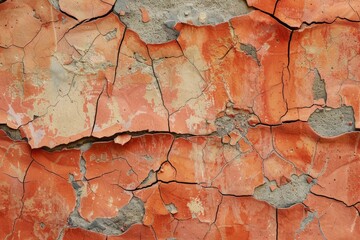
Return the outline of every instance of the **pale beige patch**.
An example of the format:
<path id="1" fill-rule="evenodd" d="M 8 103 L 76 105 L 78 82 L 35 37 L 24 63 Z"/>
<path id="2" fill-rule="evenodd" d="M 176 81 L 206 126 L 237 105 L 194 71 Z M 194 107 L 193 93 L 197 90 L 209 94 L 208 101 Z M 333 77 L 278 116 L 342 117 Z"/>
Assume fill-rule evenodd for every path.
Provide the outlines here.
<path id="1" fill-rule="evenodd" d="M 191 198 L 191 201 L 187 203 L 187 207 L 188 207 L 192 215 L 192 218 L 196 218 L 199 214 L 204 215 L 204 208 L 200 199 L 196 198 Z"/>

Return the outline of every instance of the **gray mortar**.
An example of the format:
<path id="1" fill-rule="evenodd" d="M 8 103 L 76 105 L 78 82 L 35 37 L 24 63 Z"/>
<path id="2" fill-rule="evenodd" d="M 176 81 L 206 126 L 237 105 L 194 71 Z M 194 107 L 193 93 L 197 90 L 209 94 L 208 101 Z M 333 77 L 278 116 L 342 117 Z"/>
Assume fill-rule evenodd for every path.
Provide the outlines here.
<path id="1" fill-rule="evenodd" d="M 178 33 L 172 27 L 178 22 L 191 22 L 196 25 L 212 25 L 228 21 L 230 18 L 248 13 L 250 10 L 244 0 L 184 0 L 180 1 L 170 0 L 144 0 L 140 1 L 126 0 L 117 0 L 115 4 L 114 11 L 118 13 L 122 12 L 126 14 L 119 18 L 131 29 L 138 33 L 143 40 L 148 43 L 160 43 L 175 39 L 177 38 Z M 146 23 L 142 22 L 140 7 L 144 7 L 148 12 L 150 17 L 150 21 Z"/>
<path id="2" fill-rule="evenodd" d="M 245 52 L 245 54 L 249 55 L 250 56 L 257 62 L 258 66 L 260 66 L 260 62 L 257 55 L 257 51 L 255 47 L 250 44 L 240 44 L 240 49 Z"/>
<path id="3" fill-rule="evenodd" d="M 82 228 L 91 231 L 107 235 L 120 235 L 128 229 L 134 224 L 138 223 L 142 223 L 143 215 L 144 217 L 145 211 L 144 204 L 139 198 L 133 197 L 130 202 L 121 209 L 119 211 L 117 216 L 112 218 L 97 218 L 93 221 L 89 222 L 82 218 L 77 210 L 72 213 L 68 219 L 68 223 L 70 227 L 78 228 Z"/>
<path id="4" fill-rule="evenodd" d="M 307 216 L 303 219 L 300 225 L 300 227 L 298 231 L 296 232 L 301 232 L 305 230 L 305 229 L 314 219 L 315 218 L 317 217 L 317 212 L 307 212 Z"/>
<path id="5" fill-rule="evenodd" d="M 81 172 L 82 176 L 85 176 L 86 172 L 86 162 L 84 158 L 82 157 L 81 156 L 80 163 L 80 174 Z"/>
<path id="6" fill-rule="evenodd" d="M 237 114 L 233 117 L 228 116 L 226 115 L 215 120 L 215 124 L 217 127 L 217 133 L 222 137 L 228 134 L 232 131 L 237 128 L 237 129 L 241 128 L 241 133 L 244 137 L 247 133 L 248 129 L 250 126 L 248 122 L 248 120 L 252 115 L 252 114 L 245 111 L 239 110 Z"/>
<path id="7" fill-rule="evenodd" d="M 322 80 L 320 74 L 317 69 L 315 69 L 315 77 L 312 89 L 313 91 L 313 96 L 315 100 L 322 99 L 326 100 L 325 101 L 326 103 L 327 97 L 327 93 L 326 91 L 325 82 L 323 78 Z"/>
<path id="8" fill-rule="evenodd" d="M 319 109 L 312 113 L 309 118 L 308 121 L 311 127 L 315 132 L 321 136 L 327 137 L 331 137 L 340 135 L 344 133 L 354 131 L 355 129 L 355 125 L 354 112 L 352 106 L 344 106 L 335 109 L 329 108 L 323 109 Z"/>
<path id="9" fill-rule="evenodd" d="M 230 133 L 235 128 L 234 119 L 228 116 L 222 116 L 224 117 L 217 118 L 215 121 L 215 125 L 217 126 L 217 130 L 218 134 L 222 137 Z"/>
<path id="10" fill-rule="evenodd" d="M 235 120 L 235 124 L 236 128 L 241 128 L 241 133 L 244 137 L 246 135 L 248 130 L 250 127 L 248 121 L 251 117 L 253 114 L 250 113 L 245 111 L 240 111 L 239 113 L 235 115 L 234 120 Z"/>
<path id="11" fill-rule="evenodd" d="M 92 145 L 92 142 L 86 142 L 88 143 L 84 143 L 79 146 L 78 149 L 83 153 L 90 149 Z"/>
<path id="12" fill-rule="evenodd" d="M 176 207 L 173 203 L 169 203 L 171 204 L 166 204 L 165 206 L 169 213 L 174 214 L 176 214 L 178 211 Z"/>
<path id="13" fill-rule="evenodd" d="M 59 10 L 60 8 L 59 4 L 59 0 L 48 0 L 55 9 Z"/>
<path id="14" fill-rule="evenodd" d="M 72 228 L 82 228 L 91 231 L 107 235 L 120 235 L 128 229 L 134 224 L 141 223 L 144 216 L 145 212 L 144 204 L 142 200 L 136 197 L 132 198 L 129 203 L 119 210 L 117 216 L 112 218 L 97 218 L 93 221 L 89 222 L 82 217 L 79 213 L 79 209 L 81 204 L 81 199 L 84 186 L 81 181 L 76 181 L 73 175 L 69 174 L 69 180 L 76 194 L 76 203 L 74 211 L 70 215 L 68 221 L 68 226 Z M 80 163 L 80 170 L 82 175 L 85 176 L 86 172 L 86 162 L 81 156 Z"/>
<path id="15" fill-rule="evenodd" d="M 121 209 L 116 217 L 110 218 L 98 218 L 88 225 L 87 229 L 93 231 L 100 232 L 107 235 L 118 235 L 124 232 L 134 224 L 141 223 L 145 213 L 144 203 L 139 198 L 133 197 L 130 202 Z"/>
<path id="16" fill-rule="evenodd" d="M 259 200 L 264 201 L 277 208 L 287 208 L 291 206 L 304 201 L 309 193 L 312 186 L 315 184 L 314 181 L 308 183 L 307 180 L 308 175 L 303 174 L 299 176 L 293 175 L 291 177 L 291 181 L 288 183 L 272 191 L 269 186 L 275 182 L 268 182 L 256 188 L 253 197 Z"/>
<path id="17" fill-rule="evenodd" d="M 141 187 L 144 187 L 149 186 L 154 183 L 154 179 L 156 182 L 155 178 L 156 180 L 156 173 L 152 170 L 150 170 L 148 175 L 140 184 Z"/>

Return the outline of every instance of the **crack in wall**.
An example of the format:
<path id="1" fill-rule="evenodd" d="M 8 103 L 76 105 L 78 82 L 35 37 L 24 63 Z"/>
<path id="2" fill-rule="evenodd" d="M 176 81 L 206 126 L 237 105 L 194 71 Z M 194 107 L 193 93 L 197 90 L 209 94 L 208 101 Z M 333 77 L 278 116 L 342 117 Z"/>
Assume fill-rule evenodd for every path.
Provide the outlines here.
<path id="1" fill-rule="evenodd" d="M 96 20 L 103 20 L 116 13 L 118 18 L 124 22 L 125 27 L 122 37 L 118 39 L 119 45 L 114 63 L 106 67 L 115 67 L 112 85 L 122 82 L 121 78 L 117 79 L 119 70 L 124 65 L 120 60 L 120 56 L 126 56 L 135 61 L 151 67 L 152 73 L 139 75 L 131 81 L 144 80 L 148 76 L 155 77 L 158 93 L 167 112 L 167 121 L 168 129 L 164 131 L 148 130 L 128 131 L 128 126 L 110 133 L 109 136 L 96 138 L 92 136 L 96 126 L 97 118 L 101 114 L 108 114 L 103 112 L 99 104 L 100 98 L 111 97 L 111 84 L 102 85 L 102 89 L 96 99 L 94 120 L 92 125 L 91 135 L 83 137 L 59 136 L 72 142 L 64 144 L 55 144 L 53 148 L 44 146 L 40 148 L 28 145 L 33 136 L 24 134 L 24 126 L 33 124 L 34 120 L 39 121 L 47 115 L 51 115 L 48 109 L 62 106 L 60 101 L 51 104 L 46 108 L 43 114 L 34 114 L 31 120 L 24 124 L 20 124 L 17 129 L 13 129 L 15 123 L 9 123 L 6 114 L 8 114 L 5 106 L 1 111 L 2 123 L 0 129 L 6 133 L 11 139 L 1 136 L 1 141 L 10 142 L 14 147 L 21 143 L 25 145 L 31 156 L 39 151 L 43 151 L 46 153 L 63 154 L 68 151 L 80 151 L 82 155 L 96 148 L 101 144 L 105 146 L 104 150 L 94 150 L 98 151 L 108 151 L 112 153 L 121 147 L 125 152 L 120 152 L 120 156 L 102 159 L 90 168 L 85 159 L 81 156 L 78 169 L 80 176 L 74 169 L 65 171 L 69 171 L 69 182 L 73 188 L 75 199 L 75 206 L 69 216 L 67 224 L 59 226 L 55 224 L 57 228 L 53 231 L 58 231 L 58 239 L 62 239 L 69 230 L 83 229 L 102 234 L 105 238 L 110 240 L 112 236 L 128 236 L 132 230 L 140 226 L 140 237 L 144 228 L 149 230 L 154 238 L 162 240 L 162 232 L 157 224 L 164 223 L 170 230 L 169 239 L 181 239 L 185 231 L 191 234 L 199 233 L 200 238 L 205 238 L 209 236 L 215 236 L 219 238 L 229 233 L 238 231 L 247 234 L 259 234 L 267 227 L 261 227 L 256 231 L 246 229 L 249 225 L 252 230 L 263 224 L 251 225 L 252 218 L 256 219 L 253 211 L 257 211 L 258 207 L 262 205 L 262 222 L 266 222 L 269 227 L 267 234 L 279 240 L 283 230 L 281 223 L 282 219 L 281 210 L 285 209 L 291 211 L 296 207 L 312 198 L 321 199 L 334 203 L 340 204 L 337 208 L 341 215 L 344 211 L 349 216 L 355 215 L 352 231 L 356 231 L 356 220 L 359 215 L 359 200 L 345 195 L 355 191 L 357 186 L 354 180 L 350 178 L 357 174 L 358 158 L 357 145 L 346 153 L 353 152 L 352 156 L 341 157 L 334 159 L 324 156 L 323 144 L 334 139 L 341 144 L 345 143 L 350 146 L 354 142 L 358 142 L 359 138 L 355 138 L 358 134 L 355 117 L 358 111 L 357 107 L 349 104 L 338 106 L 332 102 L 332 79 L 327 76 L 326 70 L 322 67 L 314 68 L 314 66 L 307 68 L 314 73 L 314 83 L 311 87 L 313 100 L 324 100 L 325 104 L 317 103 L 294 106 L 290 109 L 285 94 L 285 80 L 291 77 L 292 63 L 298 61 L 294 55 L 303 53 L 293 51 L 293 46 L 299 43 L 296 34 L 306 32 L 307 29 L 314 29 L 323 25 L 343 25 L 360 22 L 346 17 L 329 18 L 323 21 L 315 19 L 314 21 L 303 20 L 301 26 L 297 26 L 280 16 L 285 1 L 274 1 L 273 11 L 268 12 L 256 6 L 250 9 L 242 0 L 238 2 L 243 8 L 230 10 L 236 12 L 226 12 L 226 16 L 216 16 L 217 12 L 230 8 L 227 1 L 221 3 L 215 0 L 210 4 L 218 4 L 215 8 L 206 1 L 201 3 L 196 2 L 183 5 L 174 10 L 166 8 L 166 13 L 153 11 L 156 7 L 163 8 L 175 3 L 171 2 L 149 5 L 152 1 L 141 2 L 144 6 L 139 9 L 138 3 L 128 3 L 128 1 L 100 1 L 110 6 L 110 10 L 94 16 L 94 11 L 87 17 L 83 19 L 76 14 L 64 12 L 61 7 L 66 10 L 66 6 L 62 5 L 56 0 L 48 0 L 63 18 L 52 22 L 42 22 L 39 29 L 34 36 L 22 49 L 27 48 L 22 59 L 22 75 L 30 74 L 37 78 L 41 76 L 41 73 L 32 73 L 25 64 L 26 56 L 32 53 L 29 48 L 34 41 L 46 30 L 49 24 L 51 24 L 75 20 L 59 37 L 59 41 L 55 40 L 57 49 L 64 42 L 71 46 L 65 50 L 73 51 L 68 56 L 67 61 L 76 61 L 76 54 L 80 55 L 79 61 L 84 61 L 90 50 L 97 47 L 95 41 L 103 36 L 108 42 L 119 32 L 113 28 L 108 31 L 100 32 L 101 27 Z M 215 64 L 211 58 L 222 61 L 228 61 L 233 53 L 238 55 L 238 51 L 251 57 L 259 67 L 265 67 L 267 63 L 263 60 L 265 48 L 257 48 L 250 44 L 238 43 L 239 49 L 235 48 L 235 44 L 230 46 L 227 41 L 218 45 L 217 41 L 222 39 L 222 31 L 217 31 L 218 23 L 228 21 L 228 18 L 244 14 L 245 18 L 253 15 L 244 13 L 251 11 L 257 13 L 261 12 L 265 14 L 254 15 L 259 19 L 268 17 L 291 31 L 288 42 L 287 59 L 287 65 L 283 68 L 281 76 L 282 92 L 282 98 L 286 105 L 286 111 L 280 118 L 279 123 L 267 125 L 257 112 L 253 114 L 254 100 L 250 111 L 235 108 L 232 102 L 224 103 L 229 100 L 233 101 L 238 96 L 231 96 L 227 80 L 221 79 L 227 93 L 217 85 L 217 79 L 213 79 L 216 74 L 223 74 L 227 70 L 217 69 Z M 161 42 L 165 40 L 176 39 L 173 43 L 179 46 L 181 52 L 180 57 L 184 57 L 194 68 L 205 84 L 200 93 L 188 99 L 175 111 L 170 113 L 165 105 L 172 100 L 164 100 L 164 94 L 165 90 L 155 69 L 154 63 L 171 57 L 158 58 L 151 55 L 149 44 L 144 43 L 139 40 L 146 48 L 150 63 L 146 63 L 147 59 L 136 51 L 132 57 L 125 51 L 134 41 L 124 42 L 125 33 L 130 33 L 132 28 L 147 42 Z M 214 128 L 209 134 L 202 134 L 191 129 L 178 133 L 170 128 L 170 117 L 185 110 L 187 106 L 194 104 L 201 97 L 207 100 L 203 107 L 208 104 L 213 104 L 217 109 L 226 104 L 226 109 L 220 113 L 211 108 L 207 109 L 215 118 L 205 122 Z M 105 197 L 97 193 L 98 182 L 105 182 L 99 188 L 112 188 L 115 192 L 108 195 L 114 194 L 125 193 L 131 196 L 126 204 L 115 203 L 118 209 L 116 217 L 94 217 L 91 221 L 81 214 L 80 208 L 85 206 L 85 189 L 93 197 Z M 38 159 L 33 158 L 25 171 L 23 179 L 19 180 L 22 186 L 22 193 L 19 198 L 21 203 L 20 210 L 12 224 L 12 231 L 6 235 L 6 239 L 18 233 L 18 222 L 22 221 L 25 202 L 25 194 L 31 194 L 31 188 L 24 187 L 34 184 L 34 195 L 43 185 L 25 181 L 30 167 L 34 163 L 40 167 L 44 174 L 54 177 L 49 182 L 55 182 L 55 178 L 66 180 L 61 170 L 73 168 L 71 165 L 67 166 L 64 160 L 54 157 L 48 157 L 44 163 Z M 333 216 L 328 207 L 325 212 L 321 215 L 319 210 L 310 210 L 302 217 L 295 235 L 305 234 L 316 221 L 322 237 L 329 236 L 326 220 L 327 216 Z M 193 24 L 203 26 L 194 28 L 190 31 L 195 32 L 201 29 L 206 33 L 208 28 L 216 29 L 209 34 L 209 39 L 204 35 L 204 42 L 200 44 L 194 42 L 190 44 L 177 41 L 178 33 L 173 29 L 178 21 L 185 22 L 191 20 Z M 89 23 L 94 23 L 98 32 L 88 48 L 82 51 L 71 45 L 66 36 L 84 25 Z M 10 167 L 6 166 L 19 157 L 13 148 L 0 147 L 3 156 L 0 156 L 0 166 L 8 179 L 16 178 L 16 174 L 8 169 L 15 169 L 22 171 L 15 164 Z M 166 154 L 150 155 L 158 149 L 165 148 L 156 139 L 137 146 L 134 142 L 147 136 L 155 136 L 160 134 L 172 136 L 171 146 L 166 150 Z M 57 94 L 61 98 L 69 97 L 70 102 L 74 100 L 69 93 L 75 89 L 75 82 L 82 80 L 75 74 L 72 78 L 68 92 L 59 88 Z M 332 195 L 332 184 L 337 184 L 335 180 L 340 181 L 348 177 L 346 184 L 346 190 L 338 189 L 347 193 L 342 195 Z M 35 220 L 34 228 L 39 235 L 52 227 L 51 223 Z M 0 58 L 0 74 L 14 72 L 14 63 L 10 67 L 5 64 L 9 60 Z M 130 170 L 126 171 L 118 166 L 109 166 L 95 172 L 96 167 L 101 167 L 101 160 L 113 164 L 117 161 L 125 161 L 124 165 L 119 165 Z M 299 111 L 304 110 L 314 111 L 309 116 L 309 120 L 303 118 L 291 116 L 293 110 Z M 124 133 L 130 136 L 128 140 L 111 148 L 113 141 Z M 252 130 L 256 131 L 262 127 L 268 127 L 270 132 L 269 136 L 261 132 L 256 133 L 256 137 L 250 135 Z M 234 43 L 236 30 L 229 21 L 228 32 L 223 35 L 230 34 Z M 137 159 L 141 159 L 139 163 L 122 156 L 127 150 Z M 255 194 L 243 194 L 240 192 L 251 184 Z M 339 172 L 346 177 L 341 177 L 334 175 L 334 183 L 328 184 L 323 178 L 331 179 L 332 175 Z M 51 68 L 51 72 L 57 80 L 62 80 L 61 72 Z M 204 45 L 216 46 L 214 49 L 190 52 L 195 48 L 207 47 Z M 229 184 L 236 184 L 240 179 L 246 179 L 245 184 L 240 184 L 234 188 L 229 188 Z M 34 7 L 34 17 L 42 21 L 38 7 Z M 284 134 L 280 137 L 276 136 L 278 129 L 287 129 L 288 134 Z M 239 221 L 236 211 L 243 211 L 242 215 L 246 216 L 246 220 Z M 148 28 L 152 30 L 159 28 L 161 34 L 157 35 L 149 31 L 143 31 Z M 232 206 L 241 206 L 243 207 L 224 213 L 224 209 L 228 209 Z M 337 95 L 343 97 L 340 91 L 345 85 L 345 80 L 341 82 Z M 46 165 L 47 161 L 58 165 L 55 170 Z M 320 194 L 316 191 L 311 190 L 314 185 L 326 193 Z M 6 51 L 17 44 L 12 43 L 11 46 L 1 47 L 0 51 Z M 111 80 L 103 76 L 97 76 L 96 81 Z M 353 12 L 359 17 L 356 7 L 348 3 Z M 317 134 L 314 138 L 308 129 L 309 125 Z M 348 224 L 346 218 L 342 217 L 338 224 Z M 138 69 L 133 69 L 131 75 L 142 71 L 141 65 Z M 145 157 L 137 154 L 146 148 L 147 153 Z M 94 170 L 90 178 L 85 178 L 89 169 Z M 22 81 L 30 85 L 29 79 L 22 76 Z M 171 49 L 163 47 L 154 51 L 166 51 Z M 190 110 L 185 117 L 196 115 L 196 110 L 193 114 Z M 97 75 L 100 69 L 93 69 L 92 75 Z M 50 202 L 47 206 L 56 208 L 57 204 Z M 308 208 L 318 207 L 316 203 L 310 203 Z M 347 76 L 347 80 L 356 80 L 356 71 L 351 79 Z M 309 56 L 305 56 L 308 65 L 312 61 Z M 156 197 L 160 198 L 161 204 L 156 206 Z M 7 1 L 0 1 L 2 7 L 7 5 Z M 4 79 L 12 79 L 13 76 L 4 75 Z M 33 54 L 34 64 L 37 60 L 37 54 Z M 153 189 L 158 189 L 158 195 L 152 193 Z M 261 239 L 265 236 L 256 235 L 255 239 Z M 212 143 L 213 139 L 218 140 L 218 145 Z M 179 140 L 185 140 L 182 144 L 176 145 Z M 194 144 L 192 147 L 186 147 L 186 143 Z M 184 28 L 189 28 L 190 24 L 183 24 Z M 181 38 L 192 38 L 193 35 L 188 35 Z M 159 46 L 155 44 L 151 46 L 155 50 Z M 304 47 L 306 54 L 312 51 Z M 277 84 L 267 89 L 272 91 Z M 257 93 L 266 93 L 261 88 Z M 131 183 L 123 183 L 119 180 L 130 181 Z M 234 88 L 242 86 L 240 81 Z M 38 47 L 42 44 L 35 43 L 34 47 Z M 305 63 L 299 61 L 297 67 Z M 226 229 L 231 225 L 235 229 Z M 99 56 L 92 56 L 92 61 Z M 201 61 L 207 62 L 202 67 Z M 271 141 L 264 141 L 268 136 Z M 266 171 L 270 171 L 275 176 L 272 176 Z M 338 144 L 335 140 L 331 146 Z M 204 26 L 213 23 L 215 26 Z M 349 65 L 347 72 L 352 71 Z M 237 172 L 243 169 L 248 169 L 243 172 Z M 344 165 L 336 165 L 337 161 Z M 297 173 L 288 177 L 289 173 Z M 257 33 L 262 35 L 267 31 Z M 344 52 L 347 46 L 344 42 Z M 267 46 L 271 51 L 273 46 Z M 41 79 L 36 82 L 41 85 Z M 0 178 L 0 188 L 3 180 Z M 28 104 L 21 102 L 21 106 Z M 206 144 L 199 144 L 203 140 Z M 180 149 L 180 153 L 173 154 Z M 211 180 L 205 182 L 206 177 Z M 176 14 L 170 11 L 179 11 Z M 176 86 L 170 84 L 169 88 Z M 150 120 L 145 117 L 143 121 Z M 137 43 L 132 47 L 137 48 Z M 227 97 L 221 98 L 226 93 Z M 292 133 L 292 128 L 297 129 Z M 213 45 L 209 42 L 217 42 Z M 229 204 L 233 200 L 235 204 Z M 45 209 L 37 209 L 41 212 Z M 356 61 L 355 57 L 350 60 Z M 210 55 L 215 53 L 216 57 Z M 195 231 L 190 228 L 194 226 Z M 260 75 L 255 76 L 256 80 Z M 247 144 L 247 149 L 243 149 Z M 268 152 L 264 150 L 270 148 Z M 170 185 L 172 189 L 167 189 Z M 323 200 L 318 202 L 323 204 Z M 102 94 L 106 91 L 107 95 Z M 240 13 L 235 11 L 244 11 Z M 238 74 L 247 74 L 242 72 Z M 343 104 L 343 98 L 340 103 Z M 29 228 L 31 224 L 29 219 Z M 326 80 L 322 79 L 323 75 Z M 217 162 L 220 158 L 222 161 Z M 346 63 L 350 65 L 350 61 Z M 353 85 L 355 89 L 357 85 Z M 115 105 L 119 108 L 123 107 Z M 154 163 L 151 161 L 159 161 Z"/>

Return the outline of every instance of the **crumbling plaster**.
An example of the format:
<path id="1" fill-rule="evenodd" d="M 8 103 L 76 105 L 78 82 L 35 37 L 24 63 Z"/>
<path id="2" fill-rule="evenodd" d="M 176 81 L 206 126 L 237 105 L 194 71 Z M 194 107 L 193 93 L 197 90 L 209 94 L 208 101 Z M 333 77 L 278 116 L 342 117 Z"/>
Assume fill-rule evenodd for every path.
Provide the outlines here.
<path id="1" fill-rule="evenodd" d="M 360 239 L 360 32 L 360 2 L 355 0 L 324 1 L 306 0 L 293 1 L 277 0 L 175 1 L 129 0 L 6 0 L 0 2 L 0 229 L 0 239 L 54 239 L 58 240 L 91 239 L 107 240 L 136 239 Z"/>

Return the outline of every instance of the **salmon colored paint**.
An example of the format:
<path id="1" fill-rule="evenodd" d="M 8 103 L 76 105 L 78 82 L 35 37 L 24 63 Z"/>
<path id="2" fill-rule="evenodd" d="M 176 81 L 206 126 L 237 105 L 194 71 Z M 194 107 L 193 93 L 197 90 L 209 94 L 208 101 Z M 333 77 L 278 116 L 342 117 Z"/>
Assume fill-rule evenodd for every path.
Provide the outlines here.
<path id="1" fill-rule="evenodd" d="M 222 14 L 218 12 L 228 1 L 193 1 L 177 4 L 171 1 L 59 0 L 7 0 L 0 3 L 0 239 L 15 240 L 129 240 L 196 240 L 277 240 L 298 239 L 359 240 L 360 233 L 360 2 L 356 0 L 320 1 L 310 0 L 287 1 L 283 0 L 244 0 L 244 13 L 234 14 L 238 9 L 230 9 Z"/>

